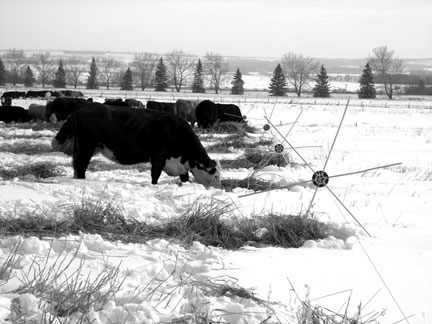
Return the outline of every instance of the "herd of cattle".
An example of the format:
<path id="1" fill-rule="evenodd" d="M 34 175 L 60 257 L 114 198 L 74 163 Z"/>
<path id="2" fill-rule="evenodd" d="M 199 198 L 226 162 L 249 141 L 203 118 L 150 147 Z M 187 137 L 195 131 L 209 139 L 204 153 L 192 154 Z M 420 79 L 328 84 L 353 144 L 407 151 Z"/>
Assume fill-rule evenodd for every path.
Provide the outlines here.
<path id="1" fill-rule="evenodd" d="M 52 142 L 53 149 L 72 153 L 74 178 L 83 179 L 89 163 L 93 155 L 98 152 L 115 162 L 122 164 L 135 164 L 150 161 L 152 184 L 156 184 L 163 170 L 170 176 L 179 176 L 182 183 L 189 180 L 188 172 L 192 173 L 197 182 L 206 186 L 220 187 L 220 165 L 210 158 L 192 128 L 196 122 L 200 128 L 208 128 L 219 122 L 233 121 L 244 123 L 245 119 L 237 105 L 215 103 L 209 100 L 199 101 L 179 99 L 175 102 L 147 101 L 146 105 L 136 99 L 105 99 L 104 103 L 93 102 L 92 98 L 84 98 L 76 96 L 64 96 L 48 99 L 46 105 L 31 103 L 27 109 L 13 105 L 4 92 L 0 109 L 0 120 L 6 123 L 15 122 L 28 122 L 34 120 L 41 120 L 47 122 L 56 122 L 63 121 L 62 126 Z"/>
<path id="2" fill-rule="evenodd" d="M 54 91 L 26 91 L 28 92 L 11 91 L 3 93 L 1 97 L 0 121 L 7 123 L 15 122 L 43 121 L 58 121 L 65 120 L 71 113 L 87 103 L 93 101 L 91 98 L 84 99 L 82 93 L 69 90 L 55 91 L 63 94 L 59 97 L 53 95 L 47 96 L 46 94 Z M 115 106 L 119 106 L 159 111 L 176 115 L 184 119 L 193 126 L 197 123 L 200 128 L 208 128 L 219 122 L 233 121 L 242 123 L 245 119 L 237 105 L 215 103 L 209 100 L 202 101 L 179 99 L 175 102 L 162 102 L 150 100 L 144 105 L 140 100 L 132 99 L 105 99 L 104 105 Z M 43 105 L 33 103 L 28 106 L 28 110 L 22 107 L 12 105 L 12 99 L 19 98 L 47 98 L 47 104 Z"/>

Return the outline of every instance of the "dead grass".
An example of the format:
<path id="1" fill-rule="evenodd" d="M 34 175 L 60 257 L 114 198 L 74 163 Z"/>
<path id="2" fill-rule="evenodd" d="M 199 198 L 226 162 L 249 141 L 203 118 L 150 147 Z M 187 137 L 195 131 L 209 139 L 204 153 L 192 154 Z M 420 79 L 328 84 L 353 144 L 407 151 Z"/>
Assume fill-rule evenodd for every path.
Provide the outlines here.
<path id="1" fill-rule="evenodd" d="M 284 247 L 300 247 L 305 241 L 310 239 L 314 240 L 326 237 L 326 226 L 310 216 L 276 215 L 259 215 L 249 218 L 235 218 L 235 206 L 217 201 L 206 205 L 196 202 L 177 219 L 158 225 L 126 219 L 122 206 L 113 200 L 109 200 L 101 198 L 96 201 L 88 201 L 84 199 L 69 206 L 63 211 L 66 217 L 60 220 L 55 217 L 56 211 L 39 210 L 23 215 L 0 215 L 0 235 L 11 235 L 34 236 L 42 237 L 47 236 L 59 237 L 63 235 L 83 233 L 99 234 L 105 239 L 112 241 L 119 240 L 125 243 L 144 243 L 150 239 L 161 238 L 173 241 L 187 247 L 196 241 L 208 246 L 215 246 L 234 250 L 250 244 L 259 245 L 272 245 Z M 227 223 L 227 217 L 234 220 Z"/>
<path id="2" fill-rule="evenodd" d="M 7 180 L 15 178 L 22 178 L 26 176 L 32 176 L 38 179 L 43 179 L 51 177 L 62 176 L 65 174 L 65 170 L 59 165 L 53 162 L 43 161 L 38 162 L 33 162 L 28 164 L 16 166 L 15 165 L 5 166 L 4 165 L 0 167 L 0 178 Z"/>
<path id="3" fill-rule="evenodd" d="M 17 154 L 25 154 L 30 155 L 43 154 L 52 152 L 51 145 L 46 143 L 36 142 L 30 139 L 11 144 L 5 143 L 0 144 L 0 152 L 12 153 Z"/>

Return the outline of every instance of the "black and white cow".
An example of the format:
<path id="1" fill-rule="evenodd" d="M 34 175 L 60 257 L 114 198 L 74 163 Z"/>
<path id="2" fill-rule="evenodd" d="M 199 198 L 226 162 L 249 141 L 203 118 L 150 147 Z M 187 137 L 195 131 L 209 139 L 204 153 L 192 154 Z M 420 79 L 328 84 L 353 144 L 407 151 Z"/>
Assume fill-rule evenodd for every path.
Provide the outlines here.
<path id="1" fill-rule="evenodd" d="M 193 175 L 197 182 L 207 187 L 209 186 L 220 187 L 220 174 L 219 165 L 209 157 L 199 139 L 190 126 L 185 120 L 174 115 L 143 109 L 109 106 L 98 103 L 90 103 L 73 112 L 60 130 L 53 142 L 53 148 L 57 149 L 62 146 L 69 146 L 65 142 L 68 137 L 73 136 L 73 158 L 74 178 L 83 179 L 89 163 L 93 155 L 97 152 L 118 163 L 127 165 L 147 162 L 151 162 L 151 172 L 152 184 L 157 184 L 162 171 L 171 176 L 179 176 L 182 182 L 189 181 L 189 170 Z"/>

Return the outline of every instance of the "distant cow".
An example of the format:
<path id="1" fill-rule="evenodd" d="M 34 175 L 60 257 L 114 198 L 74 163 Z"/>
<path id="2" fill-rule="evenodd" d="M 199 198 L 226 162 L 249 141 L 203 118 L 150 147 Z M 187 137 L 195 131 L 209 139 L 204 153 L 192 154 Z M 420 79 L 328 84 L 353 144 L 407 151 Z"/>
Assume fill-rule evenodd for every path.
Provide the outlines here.
<path id="1" fill-rule="evenodd" d="M 28 111 L 31 117 L 35 120 L 48 121 L 46 114 L 46 105 L 42 105 L 36 104 L 32 103 L 34 104 L 30 104 L 28 108 Z"/>
<path id="2" fill-rule="evenodd" d="M 160 113 L 143 109 L 136 109 L 121 107 L 109 106 L 97 103 L 92 103 L 84 106 L 74 112 L 70 117 L 74 142 L 73 159 L 74 177 L 80 179 L 85 178 L 85 173 L 91 159 L 95 152 L 99 152 L 108 158 L 120 164 L 135 164 L 145 162 L 151 162 L 151 172 L 152 184 L 156 184 L 163 170 L 170 176 L 179 176 L 183 183 L 189 179 L 188 170 L 193 174 L 197 182 L 206 186 L 220 186 L 220 174 L 219 167 L 215 161 L 210 159 L 199 139 L 190 126 L 186 121 L 174 115 Z M 62 134 L 67 134 L 71 130 L 65 129 Z M 53 147 L 55 147 L 57 139 L 53 139 Z"/>
<path id="3" fill-rule="evenodd" d="M 178 99 L 175 104 L 175 111 L 177 115 L 178 116 L 184 119 L 189 122 L 193 127 L 197 120 L 196 115 L 196 108 L 198 104 L 198 100 L 190 100 Z"/>
<path id="4" fill-rule="evenodd" d="M 65 89 L 67 90 L 59 90 L 59 97 L 75 97 L 73 98 L 83 97 L 83 93 L 80 91 L 75 90 L 71 90 Z"/>
<path id="5" fill-rule="evenodd" d="M 65 120 L 70 114 L 84 104 L 88 103 L 90 99 L 76 98 L 57 98 L 52 101 L 47 103 L 46 108 L 46 116 L 47 120 L 53 121 L 53 122 Z"/>
<path id="6" fill-rule="evenodd" d="M 231 104 L 223 104 L 215 103 L 209 100 L 203 100 L 196 108 L 196 114 L 198 126 L 204 128 L 208 128 L 212 126 L 217 122 L 225 122 L 229 121 L 238 122 L 243 122 L 245 118 L 242 115 L 240 109 L 237 105 Z"/>
<path id="7" fill-rule="evenodd" d="M 47 98 L 51 97 L 51 91 L 47 90 L 43 90 L 39 91 L 30 90 L 26 92 L 25 98 Z"/>
<path id="8" fill-rule="evenodd" d="M 25 98 L 26 92 L 20 91 L 5 91 L 1 96 L 1 101 L 3 105 L 4 100 L 8 100 L 5 98 L 17 99 L 21 98 Z"/>
<path id="9" fill-rule="evenodd" d="M 244 120 L 239 107 L 237 105 L 231 104 L 218 104 L 220 103 L 216 104 L 218 109 L 218 121 L 221 122 L 233 121 L 234 122 L 243 122 Z"/>
<path id="10" fill-rule="evenodd" d="M 175 107 L 175 103 L 171 102 L 161 102 L 151 101 L 147 101 L 147 103 L 146 108 L 150 110 L 154 110 L 156 111 L 168 113 L 172 114 L 176 114 Z"/>
<path id="11" fill-rule="evenodd" d="M 204 128 L 209 128 L 215 124 L 217 122 L 218 118 L 218 109 L 217 105 L 213 102 L 209 100 L 204 100 L 197 105 L 196 110 L 196 115 L 198 126 Z"/>
<path id="12" fill-rule="evenodd" d="M 128 106 L 132 108 L 145 108 L 144 104 L 139 100 L 133 99 L 125 99 L 124 102 L 127 103 Z"/>
<path id="13" fill-rule="evenodd" d="M 21 107 L 15 106 L 4 106 L 0 108 L 0 121 L 2 121 L 6 123 L 17 122 L 28 122 L 32 119 L 27 110 Z"/>

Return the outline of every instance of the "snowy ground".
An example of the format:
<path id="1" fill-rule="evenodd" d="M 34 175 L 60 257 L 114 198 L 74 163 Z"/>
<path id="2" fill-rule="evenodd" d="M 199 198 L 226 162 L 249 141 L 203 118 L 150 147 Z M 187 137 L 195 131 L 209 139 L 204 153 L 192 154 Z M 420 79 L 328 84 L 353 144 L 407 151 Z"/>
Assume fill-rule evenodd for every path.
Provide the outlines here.
<path id="1" fill-rule="evenodd" d="M 213 319 L 233 323 L 260 323 L 272 316 L 268 322 L 295 323 L 298 301 L 295 292 L 304 300 L 306 295 L 315 304 L 342 312 L 349 297 L 351 311 L 362 305 L 362 314 L 386 310 L 379 323 L 430 323 L 432 319 L 432 136 L 432 101 L 417 102 L 414 109 L 412 102 L 397 102 L 397 108 L 389 107 L 394 103 L 386 102 L 382 108 L 354 105 L 349 107 L 333 150 L 325 163 L 343 114 L 343 101 L 327 99 L 324 104 L 309 105 L 310 98 L 302 102 L 278 104 L 245 102 L 241 107 L 252 125 L 260 127 L 267 123 L 276 126 L 258 136 L 270 137 L 284 144 L 284 154 L 300 166 L 282 168 L 269 167 L 259 172 L 260 176 L 287 185 L 312 179 L 312 170 L 325 170 L 331 177 L 351 173 L 355 174 L 331 178 L 328 187 L 317 190 L 312 208 L 321 221 L 333 224 L 334 232 L 329 239 L 307 243 L 300 249 L 264 248 L 248 247 L 235 252 L 206 246 L 197 243 L 189 250 L 163 240 L 155 240 L 143 245 L 108 242 L 95 235 L 70 236 L 57 239 L 26 238 L 18 251 L 19 259 L 11 279 L 0 283 L 0 323 L 19 317 L 36 319 L 38 324 L 44 315 L 40 308 L 41 299 L 32 295 L 12 293 L 35 264 L 52 264 L 61 258 L 74 258 L 70 269 L 81 268 L 80 278 L 95 278 L 108 269 L 119 269 L 119 280 L 125 280 L 112 300 L 101 308 L 95 308 L 91 314 L 94 323 L 147 323 L 168 322 L 187 323 L 191 314 L 209 314 Z M 292 214 L 303 212 L 309 207 L 316 190 L 310 183 L 296 186 L 290 190 L 278 190 L 246 196 L 250 191 L 238 188 L 231 193 L 212 188 L 208 190 L 195 183 L 178 186 L 177 180 L 164 175 L 157 186 L 151 186 L 149 172 L 139 172 L 134 168 L 112 171 L 89 172 L 87 180 L 73 180 L 69 157 L 59 153 L 32 155 L 3 153 L 0 146 L 0 166 L 18 165 L 40 160 L 53 161 L 64 168 L 66 175 L 39 181 L 30 178 L 0 181 L 0 215 L 9 217 L 42 211 L 49 217 L 62 218 L 69 207 L 84 199 L 97 202 L 102 199 L 115 200 L 131 219 L 160 223 L 178 217 L 194 203 L 228 202 L 237 207 L 225 217 L 228 223 L 235 217 L 251 217 L 269 212 Z M 271 306 L 274 312 L 270 314 L 268 307 L 246 298 L 219 296 L 205 292 L 210 283 L 224 282 L 229 279 L 254 292 L 258 298 L 278 303 Z M 55 134 L 50 131 L 27 131 L 0 126 L 0 143 L 12 144 L 29 137 L 38 142 L 49 144 Z M 19 237 L 1 237 L 0 242 L 0 264 L 4 263 Z M 245 177 L 253 171 L 245 169 L 222 170 L 222 178 Z M 283 143 L 278 132 L 285 136 L 301 112 L 299 119 L 286 140 L 300 152 L 301 159 Z M 393 163 L 402 163 L 390 168 L 373 170 L 365 173 L 355 172 Z M 365 227 L 370 236 L 358 225 L 353 216 Z"/>

